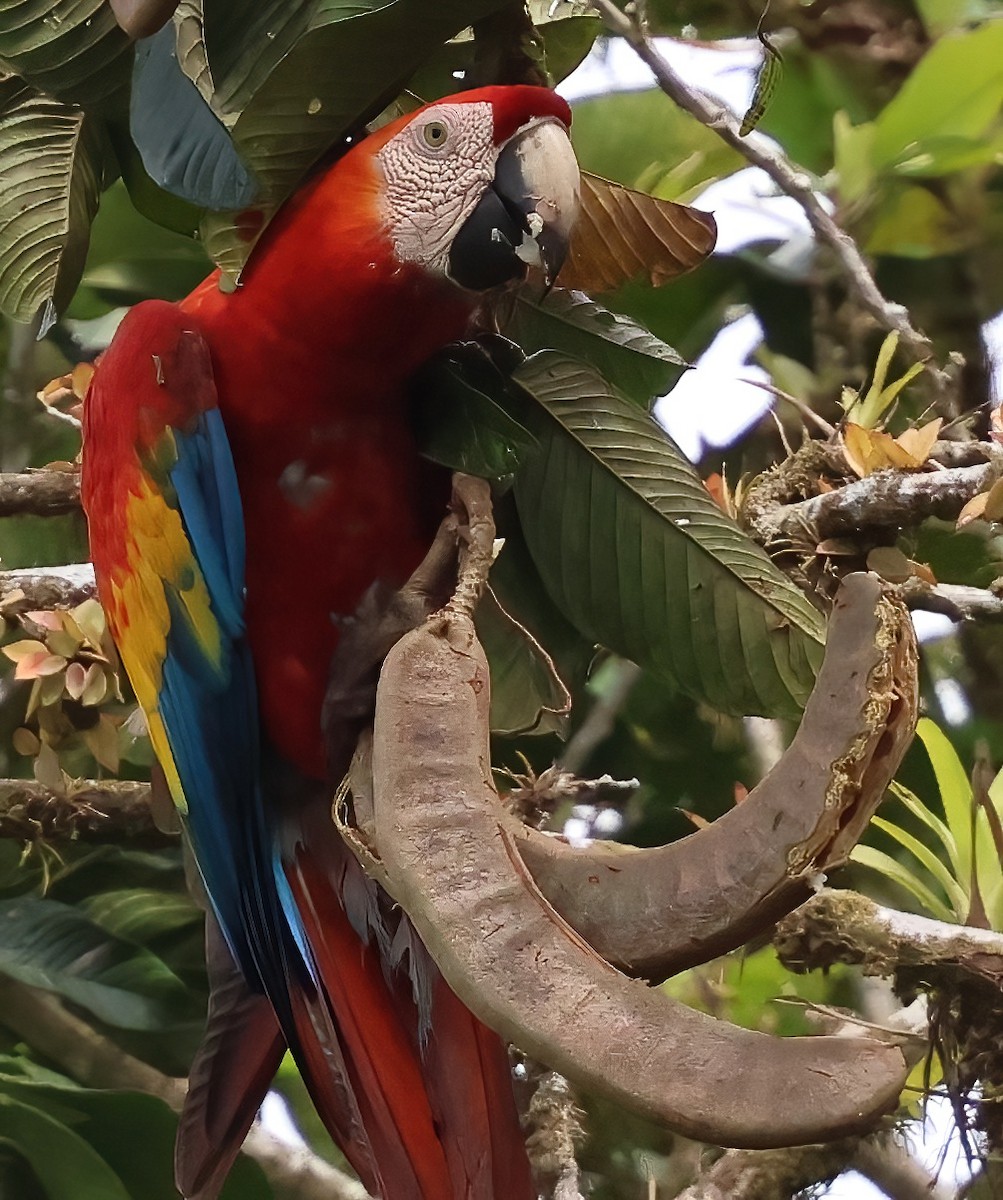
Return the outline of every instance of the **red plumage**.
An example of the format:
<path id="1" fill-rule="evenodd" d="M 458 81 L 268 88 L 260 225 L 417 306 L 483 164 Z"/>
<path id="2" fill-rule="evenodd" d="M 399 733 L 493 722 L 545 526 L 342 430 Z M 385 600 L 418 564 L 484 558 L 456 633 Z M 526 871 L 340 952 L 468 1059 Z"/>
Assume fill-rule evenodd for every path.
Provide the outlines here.
<path id="1" fill-rule="evenodd" d="M 214 275 L 176 308 L 169 319 L 137 313 L 128 345 L 112 347 L 87 404 L 85 498 L 102 596 L 127 540 L 108 477 L 140 461 L 166 423 L 182 429 L 194 414 L 171 408 L 178 377 L 122 388 L 129 354 L 148 366 L 148 354 L 170 354 L 192 337 L 206 347 L 236 473 L 246 533 L 246 630 L 256 678 L 266 761 L 265 802 L 273 813 L 281 862 L 321 983 L 316 987 L 290 980 L 284 1036 L 292 1044 L 321 1116 L 369 1187 L 392 1200 L 526 1200 L 534 1193 L 514 1105 L 506 1049 L 453 997 L 403 917 L 363 874 L 330 822 L 330 774 L 321 727 L 321 709 L 339 629 L 332 617 L 351 614 L 374 580 L 399 586 L 425 555 L 442 512 L 449 479 L 420 460 L 406 412 L 408 378 L 436 350 L 464 334 L 479 297 L 418 264 L 398 261 L 388 223 L 377 151 L 414 119 L 411 114 L 362 142 L 293 198 L 265 232 L 235 292 L 223 294 Z M 179 1180 L 194 1196 L 214 1196 L 271 1074 L 280 1042 L 275 1018 L 235 978 L 220 944 L 215 1020 L 196 1073 L 179 1149 Z M 494 88 L 449 99 L 492 105 L 495 143 L 501 145 L 533 118 L 571 119 L 564 101 L 540 88 Z M 124 638 L 131 617 L 109 604 L 114 633 Z M 381 933 L 363 941 L 358 926 L 362 908 Z M 167 326 L 170 345 L 157 349 Z"/>

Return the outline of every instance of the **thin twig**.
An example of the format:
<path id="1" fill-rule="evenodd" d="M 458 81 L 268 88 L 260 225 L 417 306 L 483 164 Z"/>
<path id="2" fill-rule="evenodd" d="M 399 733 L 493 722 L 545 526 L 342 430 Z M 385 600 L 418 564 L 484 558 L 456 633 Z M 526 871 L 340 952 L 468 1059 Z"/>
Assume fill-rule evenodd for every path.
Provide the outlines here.
<path id="1" fill-rule="evenodd" d="M 641 674 L 640 668 L 630 660 L 620 659 L 613 668 L 614 675 L 603 694 L 597 697 L 587 715 L 568 743 L 559 761 L 560 768 L 571 774 L 578 774 L 590 758 L 592 753 L 612 732 L 617 718 Z"/>
<path id="2" fill-rule="evenodd" d="M 917 578 L 911 578 L 901 586 L 901 595 L 910 609 L 928 611 L 945 615 L 957 622 L 976 620 L 996 622 L 1003 621 L 1003 596 L 992 590 L 964 585 L 938 583 L 932 586 Z"/>
<path id="3" fill-rule="evenodd" d="M 831 248 L 859 302 L 885 330 L 898 332 L 903 347 L 914 360 L 928 365 L 935 387 L 943 391 L 949 382 L 948 375 L 933 365 L 933 348 L 929 339 L 913 327 L 906 307 L 891 302 L 884 297 L 853 238 L 836 223 L 815 191 L 810 176 L 769 145 L 766 139 L 754 133 L 744 138 L 739 135 L 739 122 L 730 110 L 683 80 L 653 45 L 641 25 L 609 0 L 590 0 L 611 31 L 623 37 L 652 71 L 659 86 L 674 102 L 717 134 L 748 161 L 763 170 L 782 192 L 798 201 L 819 241 Z"/>
<path id="4" fill-rule="evenodd" d="M 56 998 L 0 975 L 0 1022 L 84 1086 L 140 1092 L 162 1099 L 175 1113 L 181 1109 L 186 1089 L 184 1081 L 167 1076 L 124 1051 L 84 1021 L 66 1011 Z M 256 1124 L 249 1133 L 242 1151 L 259 1164 L 274 1189 L 275 1195 L 286 1200 L 368 1200 L 365 1188 L 305 1148 L 288 1145 Z"/>
<path id="5" fill-rule="evenodd" d="M 833 437 L 836 432 L 835 427 L 815 412 L 806 402 L 775 386 L 764 381 L 741 377 L 739 381 L 758 388 L 791 405 L 807 423 L 812 424 L 826 437 Z"/>

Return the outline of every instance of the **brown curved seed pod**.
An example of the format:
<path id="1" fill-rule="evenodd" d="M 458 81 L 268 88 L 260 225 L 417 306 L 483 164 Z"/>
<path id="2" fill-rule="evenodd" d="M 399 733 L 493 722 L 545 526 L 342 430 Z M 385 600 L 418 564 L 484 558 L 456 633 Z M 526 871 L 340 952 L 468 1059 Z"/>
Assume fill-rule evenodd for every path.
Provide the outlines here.
<path id="1" fill-rule="evenodd" d="M 500 802 L 491 779 L 488 729 L 489 681 L 487 665 L 469 617 L 446 610 L 396 644 L 385 662 L 379 685 L 373 749 L 373 782 L 376 836 L 389 890 L 406 910 L 452 989 L 480 1018 L 510 1040 L 581 1086 L 604 1094 L 691 1137 L 718 1144 L 752 1148 L 809 1143 L 866 1130 L 895 1104 L 908 1070 L 899 1048 L 865 1038 L 821 1037 L 780 1039 L 740 1029 L 696 1012 L 610 967 L 558 916 L 535 887 L 502 823 Z"/>
<path id="2" fill-rule="evenodd" d="M 658 980 L 737 948 L 807 900 L 820 873 L 843 865 L 880 801 L 913 736 L 917 715 L 916 647 L 909 615 L 899 602 L 885 595 L 877 575 L 853 574 L 842 582 L 831 617 L 824 661 L 797 734 L 777 765 L 742 803 L 711 824 L 668 846 L 640 850 L 604 842 L 580 849 L 514 821 L 508 827 L 536 884 L 556 910 L 605 958 L 627 973 Z"/>

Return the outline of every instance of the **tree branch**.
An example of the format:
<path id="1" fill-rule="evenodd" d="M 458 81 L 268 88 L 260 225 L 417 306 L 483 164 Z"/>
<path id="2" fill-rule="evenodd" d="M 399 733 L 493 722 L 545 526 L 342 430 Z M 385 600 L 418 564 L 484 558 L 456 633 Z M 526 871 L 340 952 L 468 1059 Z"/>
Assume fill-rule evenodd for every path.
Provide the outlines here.
<path id="1" fill-rule="evenodd" d="M 654 46 L 639 23 L 624 13 L 610 0 L 590 0 L 611 31 L 625 39 L 651 70 L 660 88 L 679 106 L 716 133 L 748 161 L 763 170 L 782 192 L 796 200 L 801 207 L 818 239 L 832 250 L 853 292 L 864 309 L 871 314 L 882 328 L 899 333 L 902 345 L 913 360 L 928 364 L 935 387 L 941 392 L 949 382 L 946 373 L 932 366 L 933 348 L 929 339 L 913 327 L 906 308 L 886 299 L 879 289 L 870 270 L 854 240 L 829 214 L 813 187 L 810 177 L 756 133 L 744 138 L 739 135 L 739 122 L 727 108 L 681 79 Z"/>
<path id="2" fill-rule="evenodd" d="M 64 794 L 57 793 L 39 783 L 26 780 L 0 779 L 0 837 L 29 841 L 69 839 L 98 843 L 124 843 L 156 847 L 176 844 L 177 836 L 159 829 L 154 821 L 149 784 L 114 780 L 104 781 L 79 781 Z"/>
<path id="3" fill-rule="evenodd" d="M 0 573 L 0 608 L 6 617 L 27 611 L 72 607 L 96 595 L 96 585 L 92 564 L 84 563 L 41 568 L 19 569 Z"/>
<path id="4" fill-rule="evenodd" d="M 78 472 L 44 470 L 0 474 L 0 517 L 29 514 L 47 517 L 61 515 L 80 510 L 80 480 Z"/>
<path id="5" fill-rule="evenodd" d="M 955 584 L 942 584 L 930 585 L 917 578 L 911 578 L 901 585 L 901 594 L 909 608 L 939 613 L 957 622 L 976 619 L 987 621 L 1003 621 L 1003 595 L 998 595 L 995 590 Z"/>
<path id="6" fill-rule="evenodd" d="M 851 1165 L 883 1191 L 890 1200 L 949 1200 L 953 1195 L 953 1190 L 940 1185 L 909 1152 L 905 1146 L 889 1137 L 864 1138 L 859 1142 Z"/>
<path id="7" fill-rule="evenodd" d="M 829 1182 L 848 1168 L 856 1147 L 856 1139 L 844 1139 L 836 1142 L 772 1151 L 727 1150 L 689 1187 L 679 1194 L 676 1200 L 787 1200 L 806 1188 L 821 1182 Z"/>
<path id="8" fill-rule="evenodd" d="M 854 891 L 824 889 L 779 923 L 773 940 L 780 960 L 790 969 L 801 972 L 837 962 L 860 963 L 866 973 L 887 976 L 904 967 L 954 965 L 973 974 L 998 981 L 1003 977 L 1003 933 L 947 923 L 883 907 Z"/>
<path id="9" fill-rule="evenodd" d="M 167 1076 L 121 1050 L 115 1043 L 95 1031 L 90 1025 L 66 1011 L 53 996 L 0 976 L 0 1022 L 84 1086 L 141 1092 L 157 1097 L 178 1113 L 187 1091 L 183 1080 Z M 308 1149 L 290 1146 L 255 1123 L 246 1140 L 242 1151 L 259 1164 L 278 1196 L 287 1200 L 368 1200 L 364 1187 L 324 1161 Z"/>
<path id="10" fill-rule="evenodd" d="M 878 1185 L 893 1200 L 947 1200 L 948 1195 L 901 1144 L 882 1134 L 860 1139 L 845 1139 L 832 1143 L 772 1151 L 726 1151 L 686 1189 L 678 1196 L 676 1200 L 785 1200 L 816 1184 L 828 1182 L 847 1170 L 855 1169 Z"/>
<path id="11" fill-rule="evenodd" d="M 1003 464 L 995 460 L 978 466 L 956 467 L 934 472 L 912 473 L 894 470 L 882 470 L 840 488 L 791 504 L 764 507 L 746 512 L 757 538 L 765 547 L 780 541 L 815 544 L 828 538 L 859 534 L 863 530 L 886 529 L 917 525 L 931 516 L 953 521 L 972 497 L 989 489 L 1003 473 Z"/>

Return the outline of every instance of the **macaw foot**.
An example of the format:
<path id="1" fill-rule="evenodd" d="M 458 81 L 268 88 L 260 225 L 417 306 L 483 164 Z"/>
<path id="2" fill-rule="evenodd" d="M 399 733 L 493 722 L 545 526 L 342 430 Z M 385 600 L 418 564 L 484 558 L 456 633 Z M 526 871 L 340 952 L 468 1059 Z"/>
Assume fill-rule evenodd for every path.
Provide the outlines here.
<path id="1" fill-rule="evenodd" d="M 396 590 L 379 581 L 370 586 L 352 615 L 337 618 L 341 630 L 338 645 L 332 660 L 322 714 L 322 725 L 332 779 L 342 779 L 362 728 L 373 718 L 379 669 L 391 646 L 448 602 L 473 607 L 484 586 L 493 553 L 494 531 L 490 487 L 487 481 L 457 472 L 453 474 L 451 503 L 424 558 L 404 585 Z M 458 578 L 458 555 L 465 565 Z"/>

